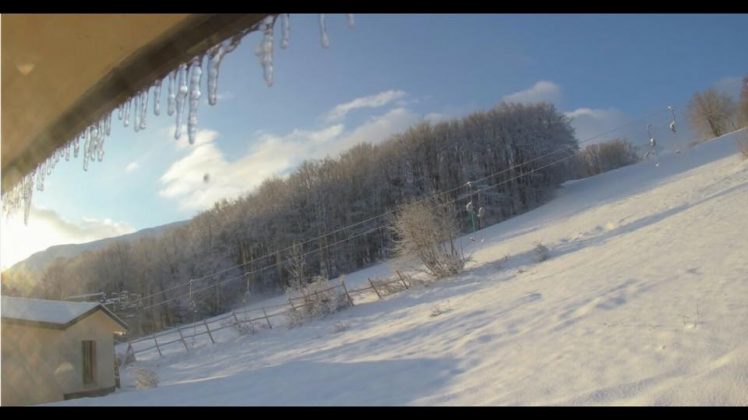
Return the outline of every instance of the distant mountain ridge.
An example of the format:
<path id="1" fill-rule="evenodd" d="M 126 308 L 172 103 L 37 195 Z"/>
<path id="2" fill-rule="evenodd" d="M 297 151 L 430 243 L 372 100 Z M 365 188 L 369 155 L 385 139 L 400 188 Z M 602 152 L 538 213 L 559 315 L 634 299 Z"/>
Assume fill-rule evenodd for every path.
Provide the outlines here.
<path id="1" fill-rule="evenodd" d="M 27 271 L 36 277 L 42 274 L 47 267 L 57 258 L 72 258 L 89 251 L 93 251 L 102 249 L 120 240 L 125 240 L 131 243 L 146 237 L 159 235 L 170 229 L 180 226 L 188 222 L 185 220 L 148 228 L 142 229 L 132 233 L 98 240 L 85 243 L 75 244 L 54 245 L 43 251 L 36 252 L 27 258 L 11 266 L 7 271 L 18 271 L 23 270 Z"/>

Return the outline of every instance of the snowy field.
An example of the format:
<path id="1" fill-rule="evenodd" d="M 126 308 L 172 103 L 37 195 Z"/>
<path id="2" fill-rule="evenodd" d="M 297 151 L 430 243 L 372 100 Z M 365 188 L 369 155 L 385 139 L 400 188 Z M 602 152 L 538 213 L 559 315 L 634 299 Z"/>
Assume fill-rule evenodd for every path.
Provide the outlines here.
<path id="1" fill-rule="evenodd" d="M 473 260 L 464 274 L 396 294 L 379 301 L 375 298 L 331 316 L 293 329 L 277 328 L 249 336 L 226 337 L 223 342 L 138 361 L 123 372 L 123 389 L 105 397 L 70 400 L 57 405 L 748 405 L 748 160 L 740 160 L 732 134 L 680 153 L 661 157 L 659 167 L 652 160 L 565 185 L 553 200 L 541 207 L 462 239 Z M 135 367 L 155 370 L 160 380 L 157 389 L 135 390 L 132 377 Z M 384 263 L 345 277 L 351 288 L 371 277 L 387 275 L 393 268 Z M 550 259 L 536 263 L 533 250 L 538 240 L 550 249 Z"/>

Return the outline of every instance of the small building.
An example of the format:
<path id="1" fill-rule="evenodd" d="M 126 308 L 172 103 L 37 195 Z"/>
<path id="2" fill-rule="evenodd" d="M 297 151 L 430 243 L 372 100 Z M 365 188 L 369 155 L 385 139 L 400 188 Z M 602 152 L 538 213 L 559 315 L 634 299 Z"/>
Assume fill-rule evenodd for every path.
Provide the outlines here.
<path id="1" fill-rule="evenodd" d="M 0 310 L 2 321 L 1 341 L 2 371 L 1 377 L 2 405 L 31 405 L 89 396 L 105 395 L 115 390 L 115 367 L 114 334 L 124 334 L 128 326 L 100 303 L 58 301 L 2 296 Z"/>

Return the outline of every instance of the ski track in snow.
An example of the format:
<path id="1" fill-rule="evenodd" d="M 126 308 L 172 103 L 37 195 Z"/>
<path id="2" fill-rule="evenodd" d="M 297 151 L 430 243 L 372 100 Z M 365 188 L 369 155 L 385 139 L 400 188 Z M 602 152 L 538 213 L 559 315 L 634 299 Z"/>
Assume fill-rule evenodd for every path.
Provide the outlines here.
<path id="1" fill-rule="evenodd" d="M 230 328 L 217 345 L 200 344 L 188 353 L 177 347 L 164 357 L 147 357 L 122 371 L 124 388 L 106 397 L 71 400 L 58 405 L 748 405 L 748 161 L 739 159 L 732 134 L 675 155 L 661 156 L 659 168 L 651 160 L 565 185 L 549 204 L 462 238 L 463 247 L 473 260 L 459 276 L 410 289 L 379 301 L 374 298 L 324 319 L 292 329 L 281 327 L 248 336 L 232 335 Z M 361 287 L 368 278 L 391 275 L 395 268 L 385 263 L 345 276 L 349 288 Z M 155 370 L 161 379 L 157 389 L 135 390 L 132 385 L 132 369 L 139 366 Z M 538 240 L 550 249 L 550 259 L 538 264 L 533 259 L 533 247 Z M 285 302 L 280 297 L 253 304 L 257 307 Z M 436 306 L 445 310 L 437 316 L 431 316 Z M 340 323 L 348 329 L 335 332 Z"/>

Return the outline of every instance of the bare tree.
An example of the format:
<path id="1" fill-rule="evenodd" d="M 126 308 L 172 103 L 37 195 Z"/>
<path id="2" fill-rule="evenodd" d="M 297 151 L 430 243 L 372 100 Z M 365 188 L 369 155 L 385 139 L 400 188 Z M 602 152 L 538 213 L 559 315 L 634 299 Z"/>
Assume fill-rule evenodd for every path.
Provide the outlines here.
<path id="1" fill-rule="evenodd" d="M 688 106 L 688 113 L 690 122 L 694 131 L 704 138 L 717 137 L 722 135 L 732 129 L 736 128 L 733 120 L 736 108 L 733 100 L 728 94 L 722 93 L 713 88 L 702 92 L 698 92 L 694 94 Z"/>
<path id="2" fill-rule="evenodd" d="M 577 176 L 581 178 L 595 175 L 621 167 L 635 163 L 641 160 L 635 146 L 626 139 L 615 139 L 607 142 L 592 144 L 587 146 L 583 149 L 578 151 L 572 164 L 575 168 Z"/>
<path id="3" fill-rule="evenodd" d="M 428 272 L 436 278 L 441 278 L 459 273 L 463 268 L 466 260 L 461 250 L 456 247 L 455 242 L 459 229 L 456 218 L 456 214 L 453 204 L 444 200 L 430 199 L 411 202 L 402 206 L 395 218 L 393 225 L 393 229 L 399 239 L 396 242 L 396 250 L 399 255 L 410 255 L 418 257 L 424 264 Z"/>
<path id="4" fill-rule="evenodd" d="M 287 263 L 287 269 L 290 273 L 289 288 L 302 290 L 306 282 L 306 264 L 302 246 L 300 243 L 296 242 L 292 245 Z"/>
<path id="5" fill-rule="evenodd" d="M 742 85 L 738 107 L 737 115 L 738 123 L 738 127 L 748 127 L 748 76 L 745 76 L 742 81 Z"/>

